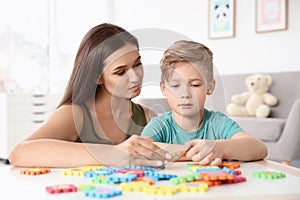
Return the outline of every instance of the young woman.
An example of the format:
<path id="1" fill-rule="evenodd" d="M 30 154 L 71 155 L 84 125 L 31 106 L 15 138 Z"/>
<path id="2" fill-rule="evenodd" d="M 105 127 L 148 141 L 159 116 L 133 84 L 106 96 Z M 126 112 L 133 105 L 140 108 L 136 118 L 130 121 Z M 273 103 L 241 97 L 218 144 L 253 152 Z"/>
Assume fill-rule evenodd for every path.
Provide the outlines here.
<path id="1" fill-rule="evenodd" d="M 105 23 L 92 28 L 85 36 L 81 43 L 76 56 L 73 70 L 63 98 L 57 108 L 42 125 L 14 148 L 10 155 L 9 160 L 13 166 L 30 167 L 42 166 L 47 167 L 74 167 L 86 165 L 97 165 L 102 164 L 120 166 L 125 164 L 148 165 L 154 166 L 161 165 L 165 158 L 169 156 L 167 152 L 155 145 L 150 138 L 139 136 L 143 128 L 155 114 L 148 109 L 132 102 L 131 99 L 139 95 L 141 89 L 143 77 L 143 70 L 138 42 L 136 38 L 122 28 L 115 25 Z"/>

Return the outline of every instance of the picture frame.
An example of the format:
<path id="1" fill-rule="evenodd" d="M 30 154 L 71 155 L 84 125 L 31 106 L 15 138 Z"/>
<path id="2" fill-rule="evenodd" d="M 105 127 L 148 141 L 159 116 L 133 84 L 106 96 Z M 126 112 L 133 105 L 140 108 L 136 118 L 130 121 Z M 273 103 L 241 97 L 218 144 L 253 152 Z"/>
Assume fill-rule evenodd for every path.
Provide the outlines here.
<path id="1" fill-rule="evenodd" d="M 256 0 L 256 21 L 256 33 L 261 33 L 266 32 L 277 31 L 286 30 L 287 28 L 287 7 L 288 0 Z"/>
<path id="2" fill-rule="evenodd" d="M 235 0 L 209 0 L 209 17 L 208 38 L 211 39 L 227 38 L 234 37 L 235 35 Z"/>

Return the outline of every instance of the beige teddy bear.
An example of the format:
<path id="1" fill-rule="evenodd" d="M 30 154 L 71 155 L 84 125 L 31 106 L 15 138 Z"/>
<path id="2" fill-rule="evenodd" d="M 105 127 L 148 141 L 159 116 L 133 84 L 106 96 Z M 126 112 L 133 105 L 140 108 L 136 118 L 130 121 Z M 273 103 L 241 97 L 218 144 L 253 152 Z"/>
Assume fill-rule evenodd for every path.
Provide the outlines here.
<path id="1" fill-rule="evenodd" d="M 268 93 L 269 87 L 272 82 L 272 77 L 268 75 L 258 74 L 247 76 L 246 80 L 246 84 L 249 90 L 248 92 L 233 95 L 231 99 L 232 103 L 228 104 L 227 109 L 227 113 L 232 116 L 239 116 L 264 118 L 269 116 L 270 112 L 270 106 L 273 106 L 277 104 L 277 99 L 273 94 Z"/>

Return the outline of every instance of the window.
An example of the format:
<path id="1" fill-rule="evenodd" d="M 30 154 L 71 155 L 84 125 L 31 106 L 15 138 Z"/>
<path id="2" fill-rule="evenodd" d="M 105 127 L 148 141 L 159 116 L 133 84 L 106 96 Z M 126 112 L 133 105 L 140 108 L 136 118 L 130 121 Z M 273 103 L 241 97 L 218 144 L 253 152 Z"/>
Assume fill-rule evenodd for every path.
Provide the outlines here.
<path id="1" fill-rule="evenodd" d="M 48 31 L 47 1 L 31 0 L 24 1 L 10 0 L 1 3 L 0 12 L 0 86 L 0 90 L 6 90 L 12 92 L 31 90 L 33 88 L 43 90 L 47 87 L 47 79 L 46 75 L 48 68 L 48 48 L 49 44 Z"/>
<path id="2" fill-rule="evenodd" d="M 58 93 L 64 90 L 72 69 L 76 53 L 82 38 L 87 31 L 92 27 L 101 23 L 110 21 L 111 5 L 110 0 L 78 0 L 80 1 L 66 0 L 61 1 L 55 0 L 25 0 L 27 1 L 12 0 L 8 1 L 0 0 L 1 5 L 0 10 L 0 90 L 11 92 L 41 92 Z"/>

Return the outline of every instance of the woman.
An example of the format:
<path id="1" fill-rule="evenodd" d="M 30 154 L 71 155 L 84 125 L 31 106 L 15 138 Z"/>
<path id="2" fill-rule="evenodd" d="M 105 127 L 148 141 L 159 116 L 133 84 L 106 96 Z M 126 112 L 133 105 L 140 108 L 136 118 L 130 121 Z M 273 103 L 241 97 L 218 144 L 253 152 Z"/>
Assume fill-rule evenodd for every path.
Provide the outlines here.
<path id="1" fill-rule="evenodd" d="M 76 56 L 73 70 L 63 98 L 57 108 L 42 125 L 14 148 L 10 155 L 9 160 L 13 166 L 30 167 L 42 166 L 53 167 L 74 167 L 86 165 L 97 165 L 102 164 L 120 166 L 126 164 L 147 165 L 158 166 L 170 155 L 151 142 L 149 138 L 139 136 L 143 128 L 155 114 L 148 109 L 132 102 L 131 99 L 139 95 L 142 86 L 143 70 L 137 39 L 122 28 L 115 25 L 105 23 L 92 28 L 85 36 L 81 43 Z"/>

